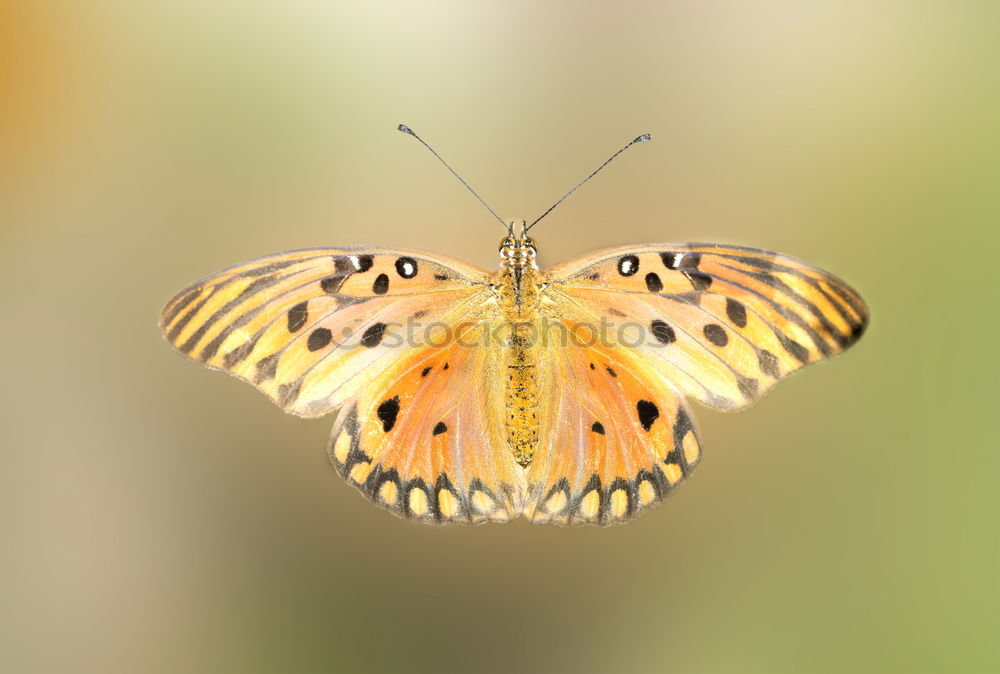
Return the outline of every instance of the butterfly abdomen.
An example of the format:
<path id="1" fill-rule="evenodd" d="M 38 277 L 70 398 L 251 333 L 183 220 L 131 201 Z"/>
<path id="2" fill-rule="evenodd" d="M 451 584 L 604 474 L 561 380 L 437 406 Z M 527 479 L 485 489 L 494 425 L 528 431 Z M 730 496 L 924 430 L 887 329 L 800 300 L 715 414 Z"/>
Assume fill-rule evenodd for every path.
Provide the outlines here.
<path id="1" fill-rule="evenodd" d="M 538 400 L 538 382 L 537 378 L 539 357 L 536 330 L 536 322 L 538 311 L 537 270 L 525 269 L 519 274 L 505 273 L 500 287 L 502 312 L 508 327 L 508 337 L 506 345 L 504 363 L 506 372 L 505 391 L 505 425 L 507 439 L 515 461 L 522 466 L 528 466 L 532 460 L 539 437 Z"/>

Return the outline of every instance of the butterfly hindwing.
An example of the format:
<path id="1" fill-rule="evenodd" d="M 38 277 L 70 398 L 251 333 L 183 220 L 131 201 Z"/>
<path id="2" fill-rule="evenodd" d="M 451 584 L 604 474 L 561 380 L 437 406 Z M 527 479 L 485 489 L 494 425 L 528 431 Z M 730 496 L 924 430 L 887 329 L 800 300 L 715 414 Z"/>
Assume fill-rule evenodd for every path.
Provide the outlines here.
<path id="1" fill-rule="evenodd" d="M 464 347 L 455 342 L 440 348 L 429 346 L 408 356 L 370 382 L 366 389 L 343 409 L 332 432 L 329 449 L 332 461 L 340 473 L 375 503 L 401 516 L 431 522 L 463 522 L 506 521 L 521 514 L 524 473 L 513 461 L 494 415 L 502 406 L 501 392 L 496 386 L 499 363 L 496 352 L 481 345 L 483 325 L 469 325 L 460 337 Z"/>
<path id="2" fill-rule="evenodd" d="M 533 522 L 610 524 L 624 522 L 658 503 L 687 476 L 700 459 L 701 450 L 694 422 L 681 396 L 668 381 L 643 364 L 642 358 L 624 348 L 549 343 L 544 366 L 553 395 L 545 415 L 554 421 L 544 427 L 536 459 L 529 470 L 529 495 L 525 513 Z"/>
<path id="3" fill-rule="evenodd" d="M 866 327 L 869 312 L 857 292 L 836 277 L 789 257 L 761 250 L 698 244 L 664 244 L 606 251 L 550 270 L 550 295 L 562 313 L 595 323 L 609 317 L 611 326 L 604 334 L 609 340 L 643 355 L 648 366 L 667 376 L 682 393 L 718 409 L 736 409 L 753 402 L 782 378 L 808 364 L 835 355 L 857 341 Z"/>

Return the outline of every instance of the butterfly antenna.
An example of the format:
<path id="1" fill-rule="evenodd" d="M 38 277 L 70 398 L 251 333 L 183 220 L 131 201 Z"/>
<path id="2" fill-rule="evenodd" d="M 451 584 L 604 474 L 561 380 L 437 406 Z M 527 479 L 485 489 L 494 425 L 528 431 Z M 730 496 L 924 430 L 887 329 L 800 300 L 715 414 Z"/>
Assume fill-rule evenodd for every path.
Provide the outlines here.
<path id="1" fill-rule="evenodd" d="M 413 137 L 423 145 L 464 185 L 482 204 L 501 224 L 505 229 L 509 229 L 509 226 L 469 184 L 432 148 L 410 128 L 403 124 L 398 124 L 398 130 Z"/>
<path id="2" fill-rule="evenodd" d="M 615 153 L 588 176 L 572 188 L 566 194 L 550 207 L 539 217 L 524 229 L 525 233 L 533 227 L 580 187 L 592 178 L 616 158 L 631 146 L 637 143 L 651 141 L 651 133 L 645 133 L 635 138 Z"/>

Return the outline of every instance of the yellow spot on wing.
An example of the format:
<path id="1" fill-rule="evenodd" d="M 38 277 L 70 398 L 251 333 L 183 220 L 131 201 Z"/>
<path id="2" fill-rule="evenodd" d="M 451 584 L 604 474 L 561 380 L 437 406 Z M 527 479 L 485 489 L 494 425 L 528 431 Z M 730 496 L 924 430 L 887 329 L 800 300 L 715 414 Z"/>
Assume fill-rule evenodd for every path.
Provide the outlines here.
<path id="1" fill-rule="evenodd" d="M 345 463 L 350 450 L 351 442 L 350 436 L 345 433 L 341 433 L 335 442 L 333 450 L 334 456 L 339 463 L 341 464 Z"/>
<path id="2" fill-rule="evenodd" d="M 648 480 L 643 480 L 638 487 L 638 494 L 641 505 L 647 505 L 655 499 L 656 493 L 652 483 Z"/>
<path id="3" fill-rule="evenodd" d="M 596 490 L 591 490 L 581 501 L 581 511 L 584 516 L 588 518 L 596 517 L 599 509 L 600 501 L 600 493 Z"/>
<path id="4" fill-rule="evenodd" d="M 494 510 L 495 505 L 492 499 L 483 492 L 477 490 L 472 496 L 471 501 L 474 508 L 479 512 L 485 514 L 489 514 Z"/>
<path id="5" fill-rule="evenodd" d="M 379 491 L 379 497 L 382 501 L 384 503 L 388 505 L 394 505 L 398 491 L 396 484 L 390 481 L 386 481 L 381 487 Z"/>
<path id="6" fill-rule="evenodd" d="M 567 503 L 567 497 L 565 491 L 559 491 L 546 501 L 545 509 L 548 514 L 555 514 L 561 512 L 565 507 Z"/>
<path id="7" fill-rule="evenodd" d="M 612 515 L 616 517 L 621 517 L 626 513 L 628 504 L 628 498 L 624 489 L 617 489 L 611 494 L 610 505 Z"/>
<path id="8" fill-rule="evenodd" d="M 693 432 L 689 430 L 686 434 L 682 442 L 682 446 L 684 454 L 685 460 L 690 466 L 697 462 L 700 456 L 700 449 Z"/>
<path id="9" fill-rule="evenodd" d="M 678 483 L 681 479 L 683 475 L 682 471 L 679 465 L 674 463 L 668 463 L 663 466 L 663 471 L 667 479 L 672 485 Z"/>
<path id="10" fill-rule="evenodd" d="M 372 463 L 360 462 L 351 469 L 350 478 L 359 484 L 364 482 L 372 468 Z"/>
<path id="11" fill-rule="evenodd" d="M 440 511 L 444 517 L 454 517 L 458 512 L 458 501 L 451 491 L 447 489 L 441 489 L 438 493 L 438 503 Z"/>
<path id="12" fill-rule="evenodd" d="M 409 508 L 412 513 L 419 516 L 425 515 L 428 511 L 428 502 L 427 495 L 421 488 L 412 488 L 409 493 Z"/>

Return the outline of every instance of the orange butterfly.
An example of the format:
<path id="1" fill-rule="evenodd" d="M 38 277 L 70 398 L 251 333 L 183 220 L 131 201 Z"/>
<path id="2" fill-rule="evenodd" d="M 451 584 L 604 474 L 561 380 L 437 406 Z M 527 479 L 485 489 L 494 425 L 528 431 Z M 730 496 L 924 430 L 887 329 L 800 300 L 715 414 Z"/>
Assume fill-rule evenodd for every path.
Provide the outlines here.
<path id="1" fill-rule="evenodd" d="M 789 373 L 838 353 L 860 339 L 869 315 L 861 296 L 838 278 L 790 257 L 754 249 L 706 244 L 653 244 L 607 250 L 542 271 L 535 264 L 537 245 L 527 233 L 532 225 L 510 225 L 500 247 L 500 271 L 493 273 L 441 256 L 405 250 L 312 249 L 267 256 L 216 273 L 182 291 L 164 307 L 160 323 L 167 340 L 190 357 L 249 381 L 287 411 L 311 419 L 339 409 L 328 448 L 337 470 L 371 500 L 401 516 L 432 522 L 503 522 L 522 515 L 534 522 L 607 524 L 626 521 L 664 499 L 696 466 L 702 453 L 686 397 L 723 411 L 748 406 Z M 589 177 L 646 134 L 624 147 Z"/>

